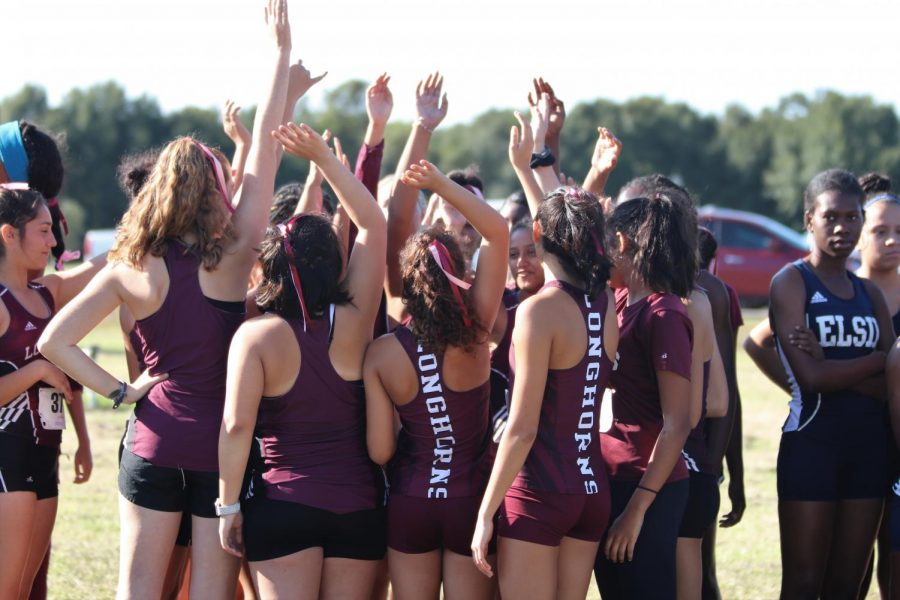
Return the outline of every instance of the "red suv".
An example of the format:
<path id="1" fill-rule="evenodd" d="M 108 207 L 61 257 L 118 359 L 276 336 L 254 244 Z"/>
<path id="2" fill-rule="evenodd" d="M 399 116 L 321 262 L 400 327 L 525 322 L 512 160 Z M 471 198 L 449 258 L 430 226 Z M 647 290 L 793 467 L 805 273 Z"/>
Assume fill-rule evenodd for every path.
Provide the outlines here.
<path id="1" fill-rule="evenodd" d="M 768 217 L 754 213 L 707 205 L 698 210 L 699 223 L 710 230 L 718 242 L 718 252 L 714 266 L 716 274 L 726 282 L 734 287 L 745 305 L 762 305 L 767 302 L 769 287 L 772 278 L 784 265 L 808 254 L 809 246 L 805 236 Z"/>

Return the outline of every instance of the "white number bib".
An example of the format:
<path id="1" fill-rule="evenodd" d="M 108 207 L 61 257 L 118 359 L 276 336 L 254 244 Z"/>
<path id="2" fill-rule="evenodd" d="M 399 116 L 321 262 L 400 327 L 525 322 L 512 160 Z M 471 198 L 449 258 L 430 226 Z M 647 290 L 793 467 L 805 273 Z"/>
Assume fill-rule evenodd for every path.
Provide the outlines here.
<path id="1" fill-rule="evenodd" d="M 42 427 L 47 430 L 61 430 L 65 429 L 65 418 L 63 406 L 65 402 L 65 397 L 63 393 L 55 388 L 42 387 L 38 389 L 39 401 L 39 405 L 38 410 Z"/>

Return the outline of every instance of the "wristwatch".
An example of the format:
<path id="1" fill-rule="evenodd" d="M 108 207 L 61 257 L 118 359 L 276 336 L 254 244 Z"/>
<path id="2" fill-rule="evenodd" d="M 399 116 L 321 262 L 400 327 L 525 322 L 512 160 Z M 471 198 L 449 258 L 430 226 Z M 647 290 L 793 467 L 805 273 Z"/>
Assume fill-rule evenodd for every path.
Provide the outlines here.
<path id="1" fill-rule="evenodd" d="M 235 514 L 241 511 L 241 506 L 240 501 L 228 505 L 222 504 L 220 499 L 216 499 L 214 506 L 215 506 L 215 510 L 216 516 L 220 517 Z"/>
<path id="2" fill-rule="evenodd" d="M 127 395 L 128 385 L 125 381 L 119 383 L 119 387 L 115 390 L 106 396 L 113 401 L 113 408 L 116 409 L 119 407 Z"/>

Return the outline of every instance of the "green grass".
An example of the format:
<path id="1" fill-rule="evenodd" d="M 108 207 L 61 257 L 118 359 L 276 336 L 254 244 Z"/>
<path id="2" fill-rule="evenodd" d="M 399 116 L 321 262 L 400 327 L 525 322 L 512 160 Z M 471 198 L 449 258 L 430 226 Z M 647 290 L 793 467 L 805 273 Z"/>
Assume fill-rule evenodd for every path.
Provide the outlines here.
<path id="1" fill-rule="evenodd" d="M 737 366 L 744 410 L 744 459 L 748 508 L 741 523 L 732 529 L 720 529 L 717 550 L 719 579 L 723 596 L 728 599 L 775 598 L 779 592 L 780 561 L 775 482 L 775 464 L 781 425 L 787 413 L 787 397 L 757 371 L 743 351 L 739 349 Z M 71 431 L 65 435 L 61 465 L 61 496 L 50 575 L 50 597 L 56 599 L 113 598 L 117 574 L 118 537 L 116 470 L 116 451 L 130 408 L 114 411 L 101 408 L 88 413 L 94 459 L 94 473 L 89 483 L 78 486 L 72 485 L 73 471 L 69 456 L 73 454 L 76 440 Z M 110 318 L 86 340 L 85 346 L 96 344 L 102 348 L 101 361 L 119 376 L 124 376 L 125 370 L 117 322 Z M 761 311 L 747 312 L 748 324 L 742 331 L 743 336 L 761 317 Z M 722 514 L 730 510 L 726 483 L 723 487 Z M 599 598 L 593 585 L 588 597 Z M 867 598 L 877 598 L 873 588 Z M 99 406 L 109 406 L 102 399 Z"/>

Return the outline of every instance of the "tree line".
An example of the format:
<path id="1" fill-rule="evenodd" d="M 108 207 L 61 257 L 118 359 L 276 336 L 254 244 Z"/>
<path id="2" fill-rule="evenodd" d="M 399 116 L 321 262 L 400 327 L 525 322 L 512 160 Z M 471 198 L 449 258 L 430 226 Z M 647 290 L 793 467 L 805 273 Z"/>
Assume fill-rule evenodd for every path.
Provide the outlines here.
<path id="1" fill-rule="evenodd" d="M 836 165 L 856 172 L 881 171 L 900 181 L 900 125 L 894 108 L 866 96 L 847 96 L 828 90 L 811 97 L 796 93 L 780 100 L 777 105 L 755 114 L 738 105 L 729 106 L 722 115 L 703 114 L 684 103 L 672 103 L 656 97 L 640 97 L 620 103 L 599 99 L 569 106 L 559 150 L 562 171 L 580 180 L 587 171 L 599 124 L 611 129 L 623 144 L 623 152 L 606 188 L 611 194 L 632 177 L 653 172 L 663 173 L 691 188 L 701 202 L 764 213 L 796 229 L 802 226 L 803 187 L 815 173 Z M 165 115 L 152 97 L 128 98 L 123 88 L 113 81 L 70 91 L 57 106 L 50 106 L 44 89 L 30 84 L 0 102 L 0 122 L 23 118 L 59 135 L 65 148 L 66 172 L 62 203 L 72 229 L 69 244 L 78 244 L 85 229 L 113 227 L 128 203 L 116 183 L 116 168 L 123 155 L 161 146 L 178 135 L 194 135 L 230 155 L 233 148 L 222 130 L 219 109 L 188 107 Z M 429 156 L 444 171 L 476 164 L 485 183 L 487 197 L 504 197 L 519 187 L 506 155 L 514 108 L 527 112 L 524 107 L 488 110 L 467 123 L 441 127 L 432 140 Z M 340 137 L 352 161 L 367 126 L 364 95 L 368 83 L 352 79 L 328 91 L 321 109 L 302 102 L 294 118 L 322 131 L 327 128 Z M 383 174 L 393 172 L 409 131 L 409 122 L 392 122 L 386 130 Z M 309 166 L 287 156 L 278 175 L 277 185 L 304 179 Z M 251 127 L 253 109 L 243 111 L 242 119 Z"/>

